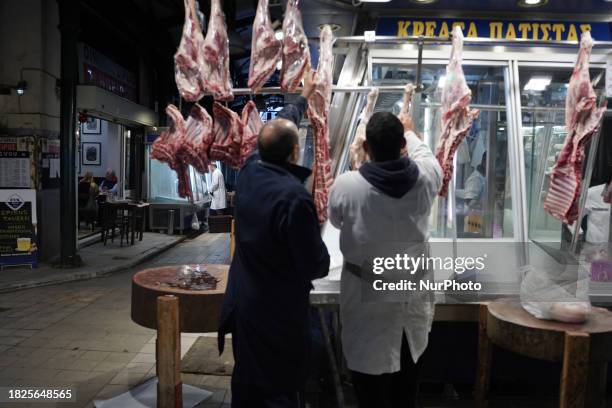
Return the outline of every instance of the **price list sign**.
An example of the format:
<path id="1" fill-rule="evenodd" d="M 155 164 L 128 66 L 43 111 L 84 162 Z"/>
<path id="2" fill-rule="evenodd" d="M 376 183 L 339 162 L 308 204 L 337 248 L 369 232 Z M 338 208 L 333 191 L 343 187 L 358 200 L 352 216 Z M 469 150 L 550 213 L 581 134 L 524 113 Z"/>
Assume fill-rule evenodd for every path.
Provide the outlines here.
<path id="1" fill-rule="evenodd" d="M 0 266 L 13 265 L 28 265 L 36 266 L 37 260 L 37 256 L 36 231 L 37 227 L 36 216 L 36 197 L 35 190 L 0 190 Z"/>
<path id="2" fill-rule="evenodd" d="M 29 188 L 31 183 L 30 174 L 30 154 L 26 147 L 20 138 L 2 138 L 0 141 L 0 187 L 5 188 Z"/>

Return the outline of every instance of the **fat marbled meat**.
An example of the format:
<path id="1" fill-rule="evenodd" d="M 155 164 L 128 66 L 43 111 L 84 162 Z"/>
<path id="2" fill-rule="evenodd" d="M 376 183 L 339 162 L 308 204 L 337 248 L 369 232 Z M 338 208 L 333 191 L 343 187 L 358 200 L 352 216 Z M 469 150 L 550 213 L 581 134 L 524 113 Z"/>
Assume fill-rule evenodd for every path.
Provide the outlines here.
<path id="1" fill-rule="evenodd" d="M 190 112 L 190 114 L 186 122 L 185 136 L 182 143 L 177 150 L 177 159 L 185 163 L 192 165 L 198 172 L 203 173 L 208 171 L 207 167 L 209 162 L 208 156 L 208 152 L 213 141 L 213 123 L 212 119 L 205 109 L 198 104 L 194 104 Z"/>
<path id="2" fill-rule="evenodd" d="M 234 99 L 232 89 L 229 66 L 229 43 L 224 13 L 221 7 L 220 0 L 211 0 L 211 15 L 209 21 L 207 33 L 203 43 L 203 55 L 201 69 L 201 78 L 203 89 L 211 93 L 215 100 L 227 101 Z"/>
<path id="3" fill-rule="evenodd" d="M 178 181 L 178 192 L 179 196 L 184 197 L 193 198 L 188 168 L 187 164 L 178 159 L 177 152 L 179 148 L 184 142 L 186 134 L 186 124 L 179 109 L 173 105 L 167 105 L 166 112 L 170 119 L 171 126 L 160 135 L 155 141 L 152 146 L 151 157 L 154 159 L 167 164 L 177 173 Z"/>
<path id="4" fill-rule="evenodd" d="M 302 16 L 299 7 L 299 0 L 288 0 L 282 28 L 283 32 L 282 62 L 281 75 L 281 87 L 283 91 L 289 92 L 293 92 L 298 86 L 303 77 L 304 73 L 310 69 L 310 52 L 308 46 L 308 40 L 303 27 Z"/>
<path id="5" fill-rule="evenodd" d="M 203 61 L 203 55 L 204 39 L 197 16 L 195 0 L 184 0 L 185 8 L 185 20 L 180 44 L 178 49 L 174 56 L 175 66 L 175 79 L 177 87 L 182 98 L 190 102 L 198 101 L 203 95 L 204 91 L 202 86 L 200 69 Z"/>
<path id="6" fill-rule="evenodd" d="M 253 24 L 252 37 L 250 66 L 248 84 L 249 88 L 256 90 L 262 87 L 274 72 L 277 64 L 280 60 L 282 55 L 282 42 L 275 37 L 275 33 L 272 27 L 270 15 L 268 7 L 268 0 L 259 0 L 255 19 Z"/>
<path id="7" fill-rule="evenodd" d="M 213 114 L 214 118 L 213 133 L 214 141 L 210 149 L 210 160 L 219 160 L 233 167 L 238 167 L 240 163 L 240 155 L 242 140 L 243 127 L 241 118 L 233 111 L 217 102 L 213 103 Z"/>
<path id="8" fill-rule="evenodd" d="M 582 180 L 582 171 L 585 155 L 585 145 L 597 131 L 600 125 L 602 116 L 605 110 L 605 105 L 598 108 L 596 94 L 590 81 L 589 70 L 589 61 L 593 44 L 590 32 L 586 31 L 582 35 L 578 57 L 569 84 L 566 99 L 566 125 L 567 133 L 565 141 L 556 163 L 552 171 L 548 192 L 543 206 L 553 217 L 571 225 L 575 222 L 578 216 L 578 201 Z"/>
<path id="9" fill-rule="evenodd" d="M 327 218 L 327 207 L 329 190 L 333 181 L 331 170 L 331 161 L 329 147 L 329 113 L 332 93 L 333 71 L 333 56 L 332 52 L 333 40 L 332 32 L 329 25 L 325 25 L 321 30 L 319 60 L 315 79 L 316 83 L 315 90 L 308 103 L 308 116 L 314 131 L 315 143 L 315 154 L 313 168 L 313 198 L 317 211 L 319 221 L 324 222 Z"/>
<path id="10" fill-rule="evenodd" d="M 262 121 L 254 101 L 249 101 L 243 109 L 241 117 L 242 131 L 242 141 L 241 141 L 239 166 L 241 167 L 249 156 L 257 148 L 257 138 L 260 131 L 263 126 L 263 121 Z"/>
<path id="11" fill-rule="evenodd" d="M 455 153 L 458 147 L 468 134 L 474 120 L 480 111 L 468 109 L 471 98 L 471 92 L 466 82 L 462 67 L 463 33 L 458 25 L 453 31 L 452 38 L 452 48 L 449 63 L 446 68 L 446 79 L 442 93 L 441 120 L 441 135 L 436 150 L 436 157 L 443 171 L 443 180 L 439 193 L 441 197 L 446 197 L 453 172 L 453 161 Z"/>
<path id="12" fill-rule="evenodd" d="M 368 93 L 366 105 L 363 110 L 360 117 L 360 122 L 356 130 L 354 141 L 351 145 L 350 150 L 351 166 L 353 170 L 358 169 L 364 162 L 368 160 L 363 144 L 366 139 L 366 130 L 367 124 L 374 111 L 379 92 L 378 88 L 372 88 L 372 90 Z"/>

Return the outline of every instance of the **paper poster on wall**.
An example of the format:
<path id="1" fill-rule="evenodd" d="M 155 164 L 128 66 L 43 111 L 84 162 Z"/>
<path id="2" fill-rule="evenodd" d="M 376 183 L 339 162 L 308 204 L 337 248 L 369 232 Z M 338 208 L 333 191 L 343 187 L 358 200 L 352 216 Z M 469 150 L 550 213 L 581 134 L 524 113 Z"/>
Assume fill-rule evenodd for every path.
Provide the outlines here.
<path id="1" fill-rule="evenodd" d="M 0 188 L 27 188 L 31 187 L 31 176 L 30 155 L 25 138 L 2 138 L 0 141 Z"/>
<path id="2" fill-rule="evenodd" d="M 28 265 L 36 266 L 37 262 L 37 229 L 36 206 L 36 191 L 33 189 L 7 189 L 5 190 L 0 190 L 0 267 L 11 265 Z"/>

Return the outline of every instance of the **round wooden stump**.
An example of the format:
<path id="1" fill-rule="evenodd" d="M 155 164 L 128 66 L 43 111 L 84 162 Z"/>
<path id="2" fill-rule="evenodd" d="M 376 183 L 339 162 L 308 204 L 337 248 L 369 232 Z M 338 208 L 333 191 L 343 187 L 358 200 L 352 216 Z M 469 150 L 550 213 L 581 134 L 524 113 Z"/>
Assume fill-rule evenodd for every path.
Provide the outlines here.
<path id="1" fill-rule="evenodd" d="M 491 359 L 491 345 L 495 345 L 518 354 L 547 361 L 561 361 L 563 365 L 561 376 L 560 406 L 564 408 L 575 407 L 605 407 L 605 389 L 607 362 L 612 360 L 612 312 L 601 308 L 593 308 L 588 320 L 582 324 L 570 324 L 536 319 L 523 309 L 518 299 L 502 299 L 490 303 L 481 305 L 479 321 L 479 364 L 475 396 L 476 407 L 486 407 L 488 403 L 487 399 Z"/>
<path id="2" fill-rule="evenodd" d="M 157 297 L 165 295 L 173 295 L 179 299 L 179 331 L 189 333 L 213 332 L 217 330 L 224 294 L 226 289 L 229 267 L 228 265 L 212 265 L 205 265 L 207 272 L 219 280 L 215 290 L 188 290 L 167 286 L 175 281 L 177 271 L 180 266 L 162 267 L 143 270 L 135 274 L 132 281 L 131 319 L 138 324 L 153 329 L 157 329 Z"/>

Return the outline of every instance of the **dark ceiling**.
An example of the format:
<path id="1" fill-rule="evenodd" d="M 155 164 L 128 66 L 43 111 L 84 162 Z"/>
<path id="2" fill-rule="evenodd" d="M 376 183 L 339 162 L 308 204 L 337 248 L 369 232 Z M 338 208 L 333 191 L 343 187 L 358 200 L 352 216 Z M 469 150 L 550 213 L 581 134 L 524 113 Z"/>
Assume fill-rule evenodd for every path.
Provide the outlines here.
<path id="1" fill-rule="evenodd" d="M 173 83 L 173 56 L 179 44 L 184 17 L 184 0 L 81 0 L 81 40 L 134 72 L 138 72 L 142 61 L 154 68 L 160 86 L 169 88 L 158 92 L 172 92 Z M 355 5 L 349 0 L 300 0 L 306 34 L 311 37 L 317 37 L 321 24 L 334 23 L 337 27 L 336 36 L 349 35 L 361 32 L 366 28 L 371 29 L 376 15 L 437 16 L 509 17 L 548 18 L 563 18 L 575 20 L 612 21 L 612 1 L 598 0 L 549 0 L 545 6 L 526 10 L 517 6 L 516 0 L 494 0 L 489 1 L 473 0 L 440 0 L 428 5 L 420 5 L 410 0 L 394 0 L 388 3 L 360 3 L 355 0 Z M 222 0 L 227 19 L 233 63 L 234 79 L 239 87 L 245 85 L 248 68 L 251 38 L 251 28 L 258 0 Z M 281 22 L 285 0 L 270 0 L 270 9 L 273 21 Z M 205 15 L 209 14 L 210 0 L 198 0 L 201 10 Z"/>
<path id="2" fill-rule="evenodd" d="M 418 1 L 402 0 L 394 0 L 388 3 L 370 3 L 367 7 L 368 9 L 382 11 L 386 10 L 407 9 L 411 9 L 417 11 L 427 11 L 458 10 L 466 12 L 490 12 L 492 11 L 506 13 L 537 14 L 559 13 L 557 14 L 584 14 L 599 15 L 603 17 L 607 14 L 608 21 L 612 16 L 612 2 L 604 0 L 549 0 L 545 5 L 527 8 L 519 7 L 516 0 L 497 0 L 493 1 L 471 0 L 438 0 L 431 4 L 420 5 Z"/>

